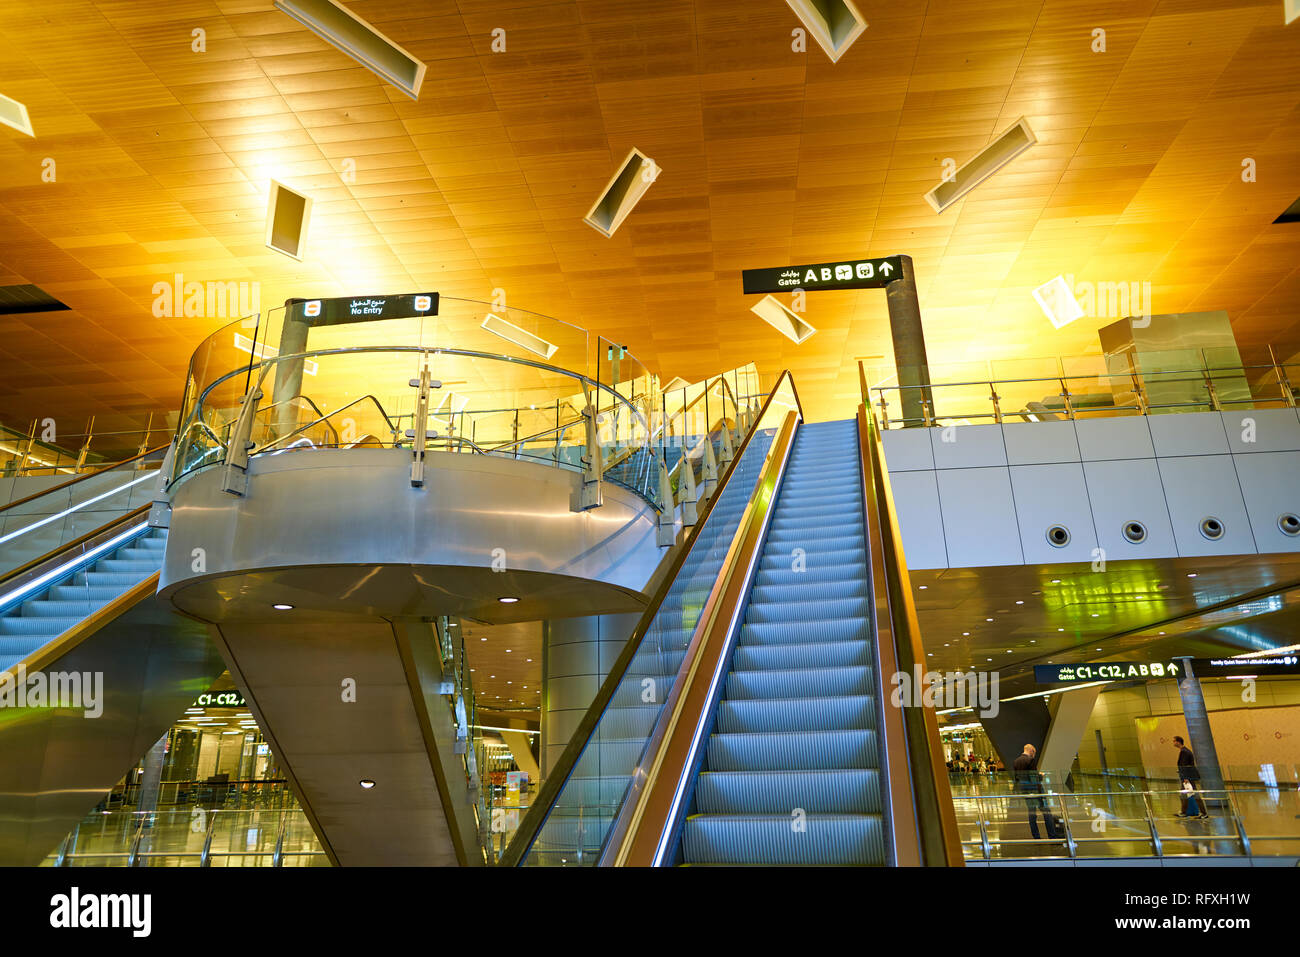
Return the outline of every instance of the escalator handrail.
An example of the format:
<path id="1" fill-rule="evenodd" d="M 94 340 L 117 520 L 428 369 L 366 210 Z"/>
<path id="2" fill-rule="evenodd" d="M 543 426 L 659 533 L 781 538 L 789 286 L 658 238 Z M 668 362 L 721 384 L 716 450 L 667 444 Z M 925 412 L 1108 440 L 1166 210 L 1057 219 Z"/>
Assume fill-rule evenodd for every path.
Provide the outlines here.
<path id="1" fill-rule="evenodd" d="M 559 796 L 590 741 L 591 736 L 617 690 L 686 559 L 689 555 L 743 458 L 763 416 L 772 403 L 783 381 L 788 379 L 798 409 L 802 417 L 801 403 L 789 370 L 784 370 L 778 379 L 714 492 L 706 501 L 696 523 L 691 529 L 652 596 L 635 628 L 610 669 L 595 698 L 572 735 L 561 757 L 543 784 L 500 862 L 501 866 L 518 866 L 523 860 L 549 816 L 552 807 Z"/>
<path id="2" fill-rule="evenodd" d="M 865 370 L 858 362 L 863 399 L 857 413 L 864 502 L 863 518 L 870 566 L 872 646 L 878 691 L 877 695 L 884 809 L 889 825 L 887 835 L 890 863 L 898 865 L 963 866 L 964 858 L 946 771 L 942 761 L 937 721 L 933 707 L 894 707 L 886 701 L 890 674 L 913 674 L 915 666 L 926 667 L 920 631 L 884 456 L 878 421 L 869 405 Z"/>
<path id="3" fill-rule="evenodd" d="M 681 800 L 683 789 L 699 767 L 701 741 L 715 713 L 739 628 L 738 613 L 744 607 L 757 571 L 764 541 L 773 518 L 779 489 L 791 456 L 801 416 L 791 410 L 780 427 L 729 548 L 716 582 L 702 609 L 697 625 L 638 768 L 644 769 L 644 776 L 636 776 L 611 827 L 599 863 L 611 866 L 654 866 L 661 863 L 681 829 L 688 801 Z"/>
<path id="4" fill-rule="evenodd" d="M 64 561 L 66 553 L 78 548 L 82 548 L 96 539 L 109 536 L 123 526 L 138 520 L 148 514 L 152 507 L 152 503 L 147 503 L 73 540 L 63 544 L 43 555 L 33 559 L 10 571 L 0 574 L 0 592 L 14 585 L 17 580 L 29 575 L 43 572 L 45 565 L 54 564 Z M 5 605 L 7 599 L 5 594 L 0 593 L 0 605 Z"/>
<path id="5" fill-rule="evenodd" d="M 114 464 L 109 465 L 95 471 L 83 473 L 68 481 L 32 494 L 4 505 L 0 505 L 0 512 L 25 504 L 47 495 L 52 494 L 80 482 L 139 461 L 157 453 L 165 453 L 170 444 L 168 443 Z"/>

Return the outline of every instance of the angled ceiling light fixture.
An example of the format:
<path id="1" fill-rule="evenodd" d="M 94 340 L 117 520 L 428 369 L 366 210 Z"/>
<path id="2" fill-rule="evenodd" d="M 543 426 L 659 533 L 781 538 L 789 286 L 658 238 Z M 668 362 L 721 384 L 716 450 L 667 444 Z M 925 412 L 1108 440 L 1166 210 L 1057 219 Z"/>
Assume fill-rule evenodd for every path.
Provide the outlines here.
<path id="1" fill-rule="evenodd" d="M 24 104 L 0 93 L 0 123 L 10 127 L 29 136 L 35 136 L 28 112 Z"/>
<path id="2" fill-rule="evenodd" d="M 489 313 L 481 325 L 481 328 L 546 359 L 550 359 L 559 347 L 493 314 Z"/>
<path id="3" fill-rule="evenodd" d="M 274 6 L 307 27 L 315 33 L 412 98 L 417 99 L 428 66 L 334 0 L 275 0 Z"/>
<path id="4" fill-rule="evenodd" d="M 1083 316 L 1084 312 L 1063 276 L 1058 276 L 1032 291 L 1033 297 L 1054 327 L 1059 329 Z"/>
<path id="5" fill-rule="evenodd" d="M 1284 0 L 1284 25 L 1288 25 L 1300 18 L 1300 0 Z"/>
<path id="6" fill-rule="evenodd" d="M 796 344 L 801 344 L 818 331 L 774 297 L 769 294 L 750 310 L 757 315 Z"/>
<path id="7" fill-rule="evenodd" d="M 993 142 L 928 193 L 925 198 L 938 214 L 942 212 L 1037 142 L 1036 137 L 1030 128 L 1026 118 L 1023 117 L 996 138 Z"/>
<path id="8" fill-rule="evenodd" d="M 866 29 L 868 25 L 851 0 L 787 0 L 788 4 L 822 47 L 832 62 L 836 62 Z"/>
<path id="9" fill-rule="evenodd" d="M 300 261 L 303 259 L 303 252 L 312 203 L 311 198 L 272 180 L 270 186 L 266 238 L 266 246 Z"/>
<path id="10" fill-rule="evenodd" d="M 618 171 L 611 180 L 583 221 L 610 238 L 662 172 L 657 164 L 638 150 L 633 148 Z"/>

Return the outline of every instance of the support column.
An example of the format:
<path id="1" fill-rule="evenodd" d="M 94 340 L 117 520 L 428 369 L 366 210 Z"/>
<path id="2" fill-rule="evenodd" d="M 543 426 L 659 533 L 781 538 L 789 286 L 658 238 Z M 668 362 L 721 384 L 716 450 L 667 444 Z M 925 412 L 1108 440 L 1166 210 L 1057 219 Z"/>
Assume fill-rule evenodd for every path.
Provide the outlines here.
<path id="1" fill-rule="evenodd" d="M 1017 757 L 1022 753 L 1025 744 L 1031 744 L 1041 753 L 1051 725 L 1051 714 L 1043 698 L 1038 697 L 1000 702 L 997 716 L 985 717 L 976 713 L 979 720 L 1004 765 L 1009 771 Z"/>
<path id="2" fill-rule="evenodd" d="M 1210 792 L 1222 792 L 1225 786 L 1199 679 L 1191 672 L 1191 658 L 1181 658 L 1182 672 L 1178 685 L 1187 731 L 1187 746 L 1192 750 L 1200 777 L 1197 788 Z M 1219 793 L 1211 801 L 1212 806 L 1220 804 L 1224 796 Z"/>
<path id="3" fill-rule="evenodd" d="M 544 779 L 559 760 L 578 725 L 588 710 L 608 672 L 638 623 L 640 614 L 632 613 L 559 619 L 544 624 L 543 676 L 544 684 L 541 723 L 541 772 Z"/>
<path id="4" fill-rule="evenodd" d="M 276 364 L 272 403 L 281 403 L 301 393 L 304 368 L 304 360 L 298 359 Z M 310 325 L 305 319 L 289 319 L 290 310 L 286 303 L 285 316 L 281 333 L 278 355 L 296 355 L 306 351 Z M 295 425 L 293 409 L 287 405 L 276 407 L 276 435 L 281 436 L 291 432 Z"/>
<path id="5" fill-rule="evenodd" d="M 1074 689 L 1051 696 L 1049 708 L 1053 717 L 1039 755 L 1038 767 L 1043 770 L 1060 773 L 1060 780 L 1064 782 L 1078 753 L 1089 720 L 1101 687 L 1097 686 Z"/>
<path id="6" fill-rule="evenodd" d="M 901 263 L 901 274 L 885 286 L 893 347 L 903 416 L 908 427 L 922 427 L 933 413 L 928 365 L 913 264 L 911 256 L 903 255 L 898 257 Z"/>

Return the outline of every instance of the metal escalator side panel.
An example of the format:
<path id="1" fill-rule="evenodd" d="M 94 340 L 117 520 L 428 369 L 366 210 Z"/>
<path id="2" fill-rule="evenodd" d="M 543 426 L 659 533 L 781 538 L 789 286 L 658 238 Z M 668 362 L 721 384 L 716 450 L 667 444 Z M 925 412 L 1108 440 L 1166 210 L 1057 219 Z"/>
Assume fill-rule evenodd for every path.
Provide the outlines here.
<path id="1" fill-rule="evenodd" d="M 731 662 L 731 653 L 757 568 L 778 491 L 790 458 L 799 416 L 791 411 L 769 450 L 762 473 L 733 540 L 715 588 L 703 610 L 680 674 L 673 688 L 641 766 L 644 771 L 614 827 L 600 863 L 612 866 L 661 866 L 679 830 L 703 752 L 703 748 Z"/>
<path id="2" fill-rule="evenodd" d="M 891 864 L 902 866 L 962 866 L 964 860 L 933 707 L 893 706 L 893 676 L 926 668 L 921 636 L 881 442 L 872 411 L 860 404 L 857 419 L 862 474 L 865 529 L 869 563 L 875 677 L 880 725 L 880 764 L 886 786 L 882 791 Z"/>
<path id="3" fill-rule="evenodd" d="M 158 577 L 156 572 L 0 674 L 0 694 L 15 689 L 18 676 L 59 675 L 65 682 L 78 675 L 84 705 L 92 703 L 85 689 L 93 689 L 94 708 L 0 706 L 0 865 L 37 866 L 214 680 L 224 667 L 203 625 L 176 613 L 155 599 Z"/>
<path id="4" fill-rule="evenodd" d="M 546 863 L 592 863 L 605 843 L 605 837 L 621 805 L 649 735 L 677 676 L 683 655 L 707 598 L 717 585 L 716 572 L 734 535 L 771 441 L 787 410 L 797 408 L 797 394 L 788 373 L 783 373 L 756 416 L 732 462 L 663 575 L 645 611 L 554 769 L 544 783 L 500 863 L 506 866 Z M 670 635 L 658 631 L 661 613 L 675 614 L 681 626 Z M 604 724 L 607 708 L 618 710 L 617 720 Z M 652 698 L 644 708 L 637 708 L 647 692 Z M 622 721 L 622 735 L 611 734 Z M 617 767 L 614 774 L 606 773 L 611 763 Z M 643 670 L 653 664 L 654 674 Z"/>

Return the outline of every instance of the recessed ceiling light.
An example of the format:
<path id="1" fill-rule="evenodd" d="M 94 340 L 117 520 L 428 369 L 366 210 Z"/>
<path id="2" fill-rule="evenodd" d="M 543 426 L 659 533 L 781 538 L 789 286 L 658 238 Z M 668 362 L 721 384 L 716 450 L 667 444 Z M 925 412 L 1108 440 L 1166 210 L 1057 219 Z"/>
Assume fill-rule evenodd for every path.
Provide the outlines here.
<path id="1" fill-rule="evenodd" d="M 1063 276 L 1058 276 L 1032 291 L 1032 296 L 1054 327 L 1059 329 L 1084 316 L 1085 312 L 1077 300 Z"/>
<path id="2" fill-rule="evenodd" d="M 1054 579 L 1050 581 L 1053 584 L 1060 584 L 1062 580 L 1056 579 Z"/>
<path id="3" fill-rule="evenodd" d="M 921 590 L 925 590 L 929 587 L 926 585 L 920 585 L 919 588 Z"/>
<path id="4" fill-rule="evenodd" d="M 287 610 L 292 610 L 295 606 L 288 604 L 278 603 L 272 605 L 273 609 L 282 611 Z"/>
<path id="5" fill-rule="evenodd" d="M 302 24 L 413 99 L 417 100 L 428 66 L 335 0 L 275 0 L 274 6 Z"/>
<path id="6" fill-rule="evenodd" d="M 751 308 L 751 312 L 757 315 L 776 330 L 796 344 L 801 344 L 818 331 L 796 313 L 772 296 L 768 295 Z"/>
<path id="7" fill-rule="evenodd" d="M 992 618 L 985 618 L 986 622 L 992 622 L 995 620 Z"/>
<path id="8" fill-rule="evenodd" d="M 868 24 L 850 0 L 787 0 L 787 2 L 833 63 L 837 61 L 867 28 Z"/>
<path id="9" fill-rule="evenodd" d="M 362 788 L 367 790 L 372 789 L 376 786 L 376 782 L 372 780 L 368 779 L 362 779 L 359 783 Z"/>
<path id="10" fill-rule="evenodd" d="M 1026 119 L 1022 117 L 995 138 L 995 140 L 951 174 L 945 176 L 941 183 L 924 196 L 937 214 L 943 211 L 1037 142 L 1036 138 Z"/>
<path id="11" fill-rule="evenodd" d="M 305 246 L 305 237 L 308 229 L 313 200 L 309 197 L 273 180 L 270 184 L 265 240 L 265 246 L 302 262 Z"/>
<path id="12" fill-rule="evenodd" d="M 1159 635 L 1163 636 L 1167 634 L 1166 633 L 1165 631 L 1161 631 L 1160 630 Z"/>
<path id="13" fill-rule="evenodd" d="M 10 127 L 29 136 L 35 137 L 28 112 L 24 104 L 7 96 L 0 94 L 0 123 Z"/>
<path id="14" fill-rule="evenodd" d="M 1021 600 L 1018 600 L 1014 603 L 1018 605 L 1023 605 L 1025 601 Z"/>
<path id="15" fill-rule="evenodd" d="M 486 642 L 488 639 L 485 637 L 481 637 L 480 640 L 482 642 Z"/>
<path id="16" fill-rule="evenodd" d="M 1189 578 L 1195 578 L 1197 577 L 1197 573 L 1190 573 L 1186 576 Z"/>
<path id="17" fill-rule="evenodd" d="M 971 634 L 968 632 L 962 632 L 963 636 L 968 636 Z"/>
<path id="18" fill-rule="evenodd" d="M 611 237 L 660 175 L 661 171 L 656 162 L 634 147 L 588 213 L 584 218 L 585 222 L 607 237 Z"/>
<path id="19" fill-rule="evenodd" d="M 505 604 L 510 604 L 517 603 L 520 599 L 516 597 L 505 596 L 498 599 L 499 602 Z"/>
<path id="20" fill-rule="evenodd" d="M 483 329 L 545 359 L 550 359 L 558 350 L 559 346 L 489 312 L 481 325 Z"/>
<path id="21" fill-rule="evenodd" d="M 1064 632 L 1065 630 L 1064 628 L 1060 627 L 1057 628 L 1058 632 Z"/>

